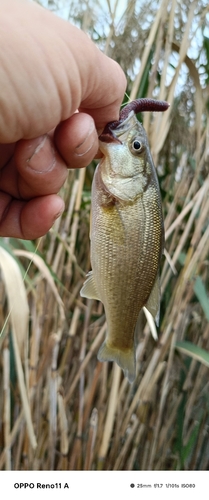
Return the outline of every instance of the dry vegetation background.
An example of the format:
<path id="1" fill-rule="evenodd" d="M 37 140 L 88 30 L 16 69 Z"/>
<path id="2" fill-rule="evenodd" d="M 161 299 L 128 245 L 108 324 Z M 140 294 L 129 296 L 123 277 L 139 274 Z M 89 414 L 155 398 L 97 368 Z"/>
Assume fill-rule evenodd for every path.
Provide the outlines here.
<path id="1" fill-rule="evenodd" d="M 209 10 L 208 0 L 150 0 L 122 2 L 98 1 L 52 1 L 38 2 L 63 15 L 87 32 L 99 47 L 120 63 L 128 78 L 127 96 L 125 100 L 148 96 L 168 100 L 171 105 L 168 112 L 156 114 L 148 113 L 141 118 L 148 133 L 151 151 L 158 171 L 163 206 L 166 235 L 166 256 L 162 260 L 161 280 L 162 290 L 161 317 L 157 344 L 153 339 L 143 313 L 137 351 L 137 379 L 131 386 L 118 367 L 110 363 L 98 363 L 96 355 L 105 334 L 106 326 L 102 303 L 81 299 L 79 294 L 86 272 L 90 269 L 89 250 L 89 219 L 91 183 L 95 165 L 91 164 L 86 170 L 71 171 L 62 192 L 67 211 L 46 236 L 35 242 L 1 238 L 0 246 L 0 470 L 101 470 L 209 470 L 209 300 L 208 293 L 209 271 Z"/>

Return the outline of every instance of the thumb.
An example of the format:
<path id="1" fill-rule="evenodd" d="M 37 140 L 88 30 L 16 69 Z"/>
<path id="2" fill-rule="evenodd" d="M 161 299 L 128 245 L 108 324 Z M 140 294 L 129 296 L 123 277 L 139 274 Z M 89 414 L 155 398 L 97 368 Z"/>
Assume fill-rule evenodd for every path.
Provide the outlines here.
<path id="1" fill-rule="evenodd" d="M 55 131 L 54 138 L 56 146 L 60 154 L 65 161 L 69 168 L 78 168 L 87 166 L 94 158 L 98 150 L 99 145 L 97 132 L 93 118 L 89 114 L 81 113 L 76 113 L 60 124 Z"/>

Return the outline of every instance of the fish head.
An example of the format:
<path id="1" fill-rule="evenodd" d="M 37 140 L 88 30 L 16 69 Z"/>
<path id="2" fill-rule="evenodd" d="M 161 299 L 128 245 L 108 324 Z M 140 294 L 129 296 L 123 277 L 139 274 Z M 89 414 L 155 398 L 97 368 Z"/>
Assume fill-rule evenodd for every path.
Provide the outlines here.
<path id="1" fill-rule="evenodd" d="M 106 126 L 100 137 L 100 149 L 104 156 L 100 162 L 101 176 L 106 189 L 117 199 L 128 201 L 132 201 L 145 190 L 151 175 L 155 170 L 149 147 L 147 136 L 142 124 L 136 118 L 134 111 L 130 111 L 126 119 L 116 122 L 112 122 Z"/>

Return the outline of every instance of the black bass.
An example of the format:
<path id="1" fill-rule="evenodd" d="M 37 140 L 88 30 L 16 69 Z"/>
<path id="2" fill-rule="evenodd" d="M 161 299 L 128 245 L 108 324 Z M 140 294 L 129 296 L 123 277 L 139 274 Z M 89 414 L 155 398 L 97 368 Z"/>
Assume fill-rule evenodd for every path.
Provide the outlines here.
<path id="1" fill-rule="evenodd" d="M 92 188 L 91 259 L 92 271 L 87 275 L 87 279 L 81 290 L 81 296 L 102 301 L 105 309 L 107 324 L 107 336 L 98 353 L 98 360 L 103 361 L 115 361 L 123 370 L 125 375 L 131 383 L 136 377 L 135 356 L 135 333 L 138 316 L 143 306 L 149 311 L 158 323 L 160 302 L 159 268 L 164 242 L 164 229 L 160 193 L 157 176 L 151 155 L 145 130 L 134 114 L 143 111 L 164 111 L 170 106 L 166 102 L 147 99 L 138 99 L 130 103 L 122 110 L 118 121 L 108 123 L 100 137 L 100 149 L 104 156 L 97 167 L 94 176 Z"/>

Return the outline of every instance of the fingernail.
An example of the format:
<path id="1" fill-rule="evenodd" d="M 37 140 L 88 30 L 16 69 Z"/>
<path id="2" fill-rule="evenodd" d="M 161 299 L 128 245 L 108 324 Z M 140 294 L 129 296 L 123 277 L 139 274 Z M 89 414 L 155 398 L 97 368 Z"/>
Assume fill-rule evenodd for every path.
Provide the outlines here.
<path id="1" fill-rule="evenodd" d="M 47 135 L 34 139 L 33 148 L 36 147 L 33 150 L 33 154 L 29 157 L 27 161 L 27 165 L 33 170 L 40 173 L 47 172 L 51 170 L 52 169 L 55 162 L 55 152 L 52 145 L 50 140 Z M 44 147 L 44 151 L 43 153 L 43 149 Z"/>
<path id="2" fill-rule="evenodd" d="M 88 133 L 83 142 L 78 145 L 75 150 L 75 155 L 81 157 L 79 156 L 83 156 L 90 151 L 94 144 L 95 140 L 95 128 L 93 123 L 90 128 Z"/>
<path id="3" fill-rule="evenodd" d="M 61 199 L 59 199 L 59 203 L 57 199 L 57 205 L 58 205 L 56 214 L 54 216 L 54 221 L 58 219 L 63 213 L 65 209 L 65 205 L 63 200 Z"/>

